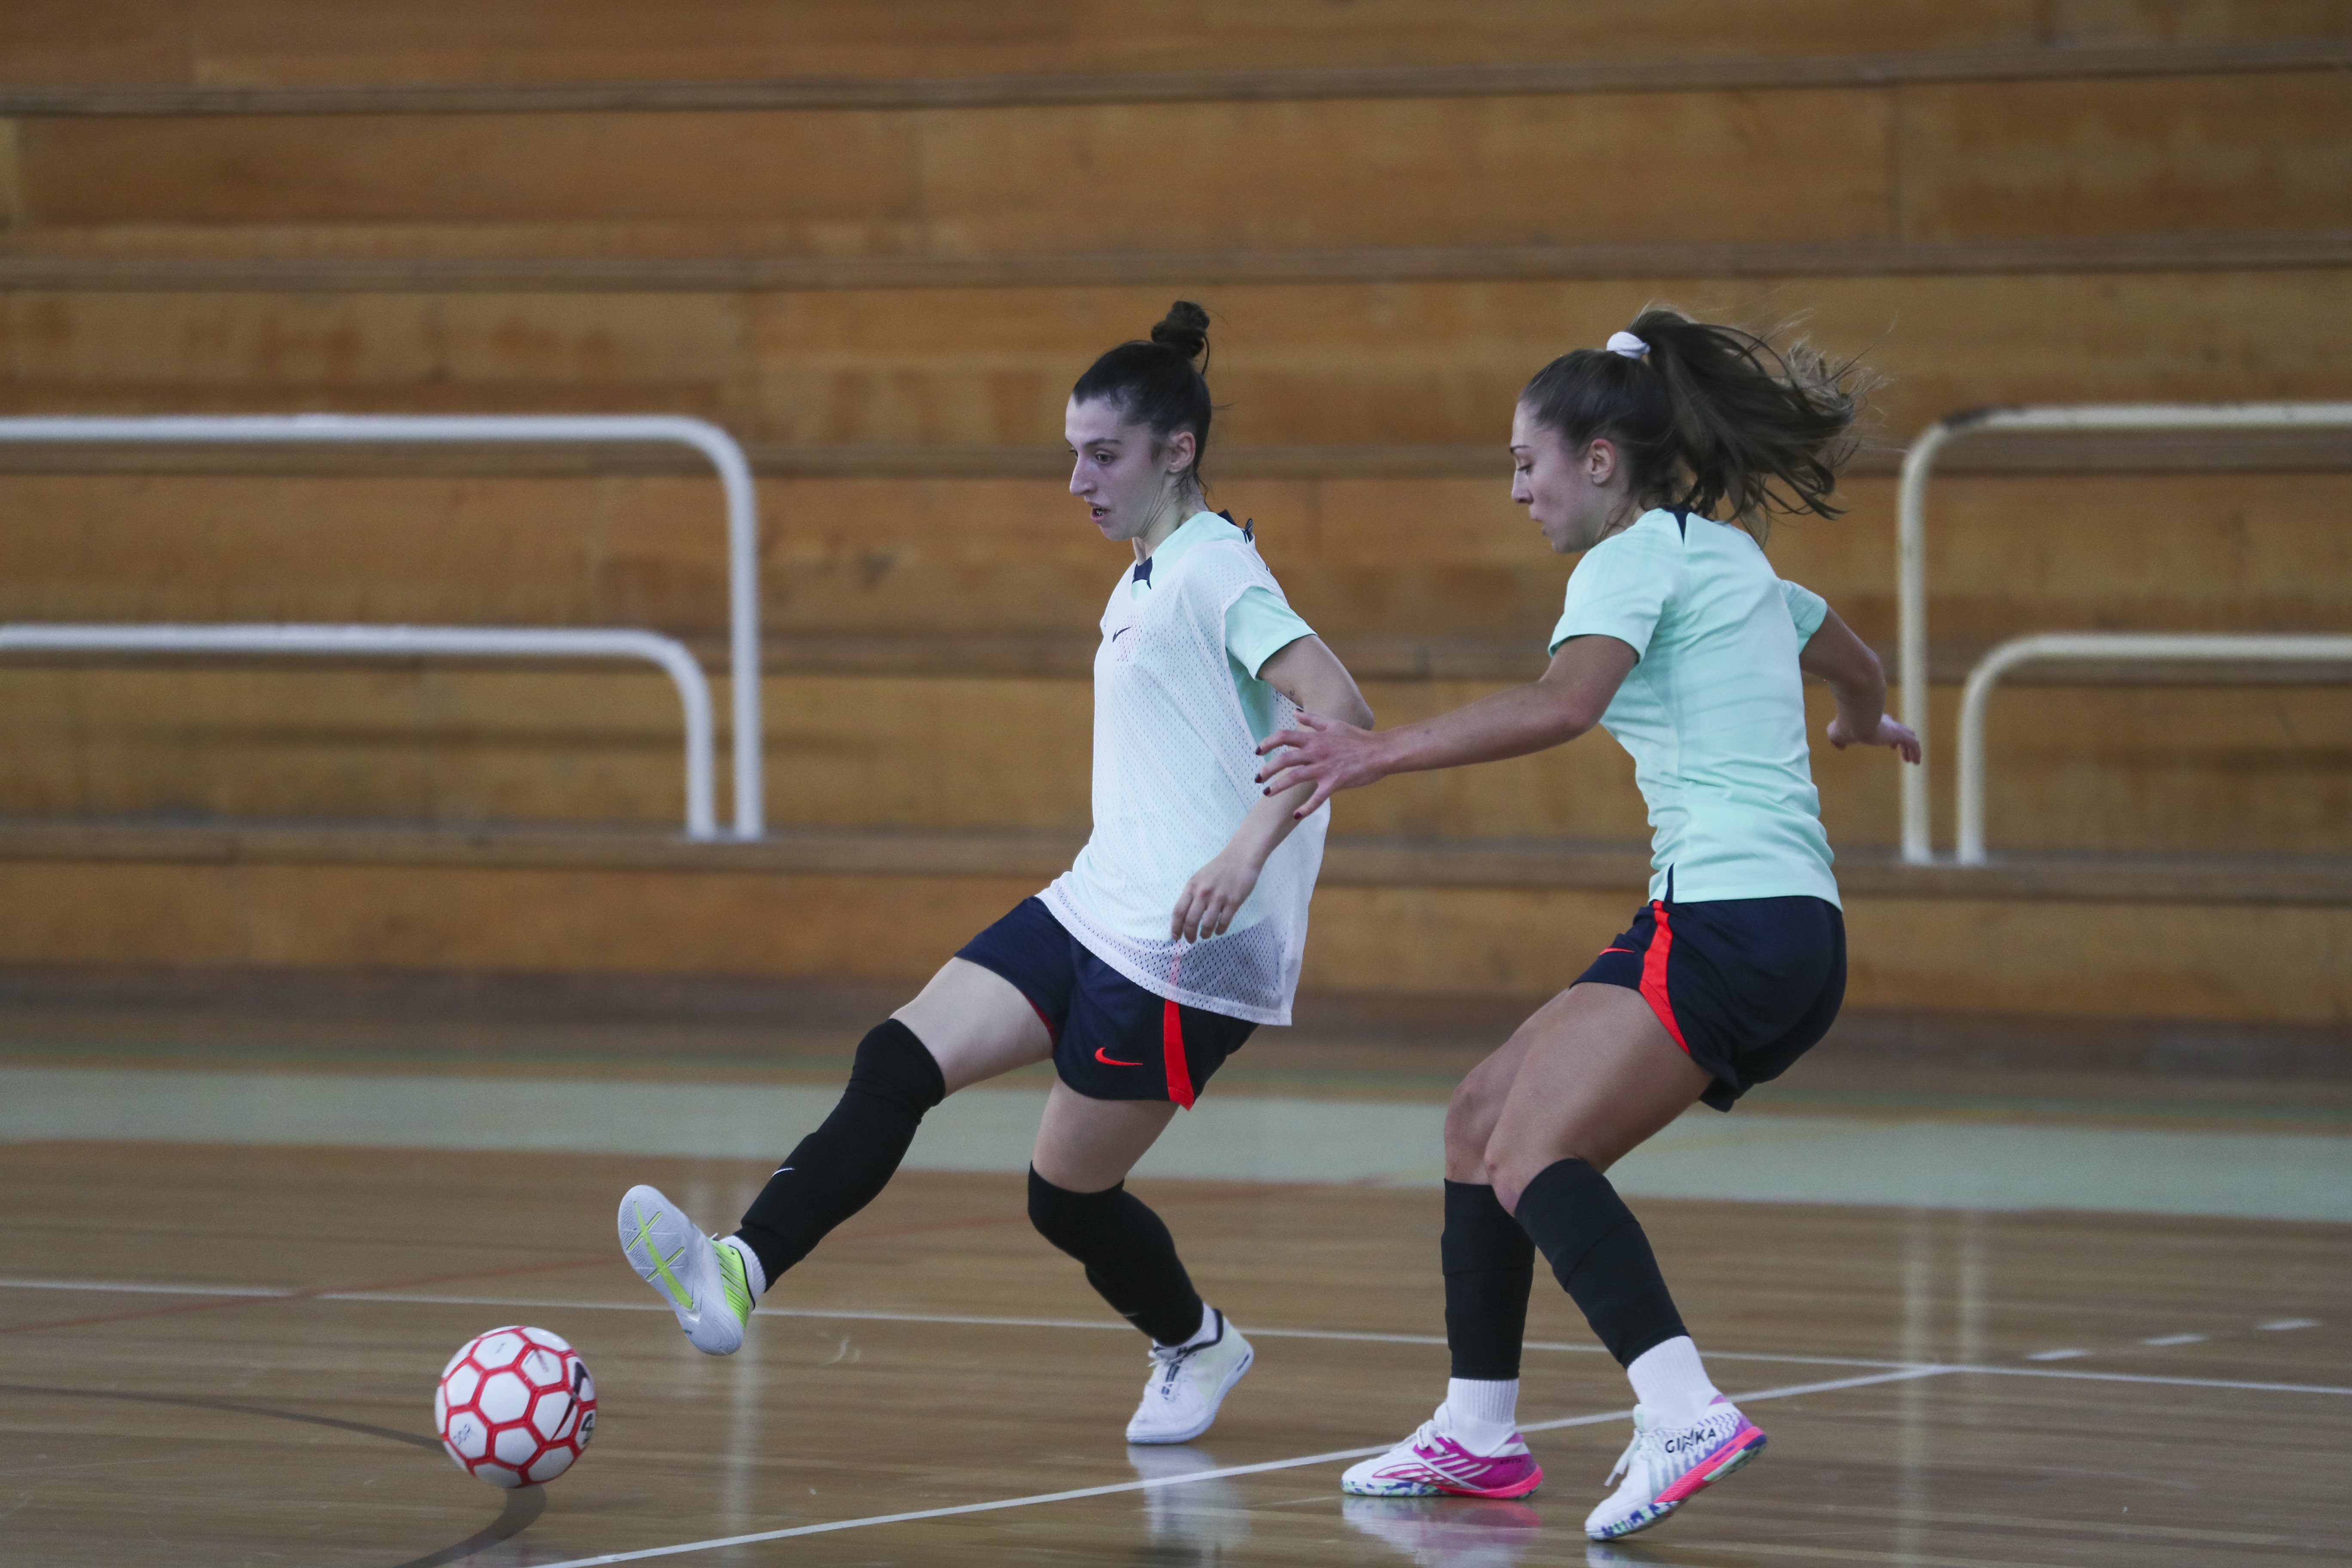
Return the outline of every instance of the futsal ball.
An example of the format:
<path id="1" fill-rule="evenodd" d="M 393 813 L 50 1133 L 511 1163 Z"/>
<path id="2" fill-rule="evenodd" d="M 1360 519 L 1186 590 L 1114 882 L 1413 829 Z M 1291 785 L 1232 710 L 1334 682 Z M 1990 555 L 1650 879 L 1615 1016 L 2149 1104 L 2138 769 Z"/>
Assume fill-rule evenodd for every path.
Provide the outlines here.
<path id="1" fill-rule="evenodd" d="M 591 1440 L 596 1419 L 595 1388 L 583 1361 L 562 1337 L 541 1329 L 515 1325 L 489 1331 L 463 1344 L 444 1369 L 435 1397 L 436 1430 L 453 1462 L 476 1479 L 506 1489 L 542 1484 L 567 1471 Z"/>

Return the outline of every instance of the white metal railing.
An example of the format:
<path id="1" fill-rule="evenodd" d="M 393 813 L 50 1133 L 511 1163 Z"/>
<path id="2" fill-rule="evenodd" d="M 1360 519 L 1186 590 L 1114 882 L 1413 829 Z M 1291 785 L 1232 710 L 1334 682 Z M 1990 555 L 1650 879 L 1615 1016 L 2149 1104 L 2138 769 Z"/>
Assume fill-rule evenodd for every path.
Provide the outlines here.
<path id="1" fill-rule="evenodd" d="M 1929 731 L 1924 506 L 1927 485 L 1936 456 L 1951 441 L 1987 431 L 2053 432 L 2352 427 L 2352 402 L 2229 405 L 2126 405 L 1994 408 L 1950 416 L 1927 428 L 1907 450 L 1901 468 L 1898 505 L 1898 689 L 1903 720 L 1919 735 L 1923 754 L 1920 765 L 1901 770 L 1902 859 L 1921 865 L 1932 861 L 1928 752 Z"/>
<path id="2" fill-rule="evenodd" d="M 759 620 L 759 530 L 753 481 L 742 449 L 724 429 L 702 419 L 668 416 L 299 415 L 0 417 L 0 442 L 21 444 L 271 445 L 276 444 L 675 444 L 692 447 L 713 463 L 725 490 L 728 542 L 735 837 L 758 839 L 764 831 Z"/>
<path id="3" fill-rule="evenodd" d="M 2132 662 L 2269 664 L 2342 663 L 2352 667 L 2352 636 L 2273 634 L 2080 633 L 2029 635 L 1997 645 L 1969 674 L 1961 699 L 1958 735 L 1958 862 L 1970 866 L 1985 864 L 1985 712 L 1994 686 L 2005 674 L 2027 663 Z"/>
<path id="4" fill-rule="evenodd" d="M 18 624 L 0 625 L 0 654 L 23 653 L 345 657 L 480 657 L 541 658 L 625 658 L 649 661 L 667 672 L 679 695 L 685 720 L 686 832 L 691 839 L 716 839 L 712 709 L 707 679 L 690 651 L 677 639 L 641 630 L 616 628 L 495 628 L 343 625 Z"/>

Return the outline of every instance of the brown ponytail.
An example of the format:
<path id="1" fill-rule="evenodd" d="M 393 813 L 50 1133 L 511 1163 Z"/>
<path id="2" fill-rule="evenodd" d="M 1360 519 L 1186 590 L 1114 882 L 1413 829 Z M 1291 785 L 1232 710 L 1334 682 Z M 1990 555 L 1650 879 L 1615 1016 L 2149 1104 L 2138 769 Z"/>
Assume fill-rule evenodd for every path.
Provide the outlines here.
<path id="1" fill-rule="evenodd" d="M 1549 363 L 1528 383 L 1519 401 L 1577 451 L 1603 436 L 1616 443 L 1628 468 L 1632 492 L 1642 504 L 1685 508 L 1706 516 L 1727 505 L 1732 518 L 1763 544 L 1773 511 L 1837 517 L 1843 509 L 1832 503 L 1838 468 L 1854 450 L 1861 400 L 1877 382 L 1853 361 L 1833 363 L 1801 341 L 1780 351 L 1764 337 L 1728 326 L 1696 321 L 1672 309 L 1645 308 L 1629 329 L 1648 349 L 1638 360 L 1610 350 L 1580 349 Z"/>

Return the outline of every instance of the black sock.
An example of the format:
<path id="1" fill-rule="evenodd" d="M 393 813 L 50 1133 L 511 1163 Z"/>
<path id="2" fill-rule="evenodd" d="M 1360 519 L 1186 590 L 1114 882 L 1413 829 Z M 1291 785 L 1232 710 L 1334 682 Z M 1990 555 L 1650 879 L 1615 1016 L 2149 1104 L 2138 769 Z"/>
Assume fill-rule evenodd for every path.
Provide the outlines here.
<path id="1" fill-rule="evenodd" d="M 1179 1346 L 1200 1331 L 1204 1310 L 1161 1219 L 1121 1184 L 1099 1193 L 1082 1194 L 1060 1188 L 1039 1175 L 1033 1167 L 1028 1174 L 1029 1215 L 1036 1229 L 1055 1247 L 1083 1264 L 1087 1282 L 1121 1315 L 1161 1345 Z"/>
<path id="2" fill-rule="evenodd" d="M 1654 1345 L 1686 1333 L 1643 1230 L 1605 1176 L 1583 1160 L 1570 1158 L 1549 1165 L 1528 1184 L 1516 1212 L 1517 1220 L 1541 1251 L 1604 1345 L 1623 1366 Z"/>
<path id="3" fill-rule="evenodd" d="M 838 1104 L 818 1129 L 803 1139 L 745 1213 L 738 1235 L 757 1256 L 771 1287 L 830 1231 L 873 1201 L 895 1173 L 926 1112 L 945 1099 L 945 1083 L 936 1061 L 914 1032 L 895 1018 L 873 1028 L 859 1045 L 850 1078 Z"/>
<path id="4" fill-rule="evenodd" d="M 1452 1359 L 1451 1377 L 1466 1380 L 1502 1381 L 1517 1380 L 1536 1247 L 1526 1231 L 1498 1202 L 1490 1184 L 1444 1182 L 1444 1226 L 1440 1245 L 1444 1282 L 1446 1334 Z"/>

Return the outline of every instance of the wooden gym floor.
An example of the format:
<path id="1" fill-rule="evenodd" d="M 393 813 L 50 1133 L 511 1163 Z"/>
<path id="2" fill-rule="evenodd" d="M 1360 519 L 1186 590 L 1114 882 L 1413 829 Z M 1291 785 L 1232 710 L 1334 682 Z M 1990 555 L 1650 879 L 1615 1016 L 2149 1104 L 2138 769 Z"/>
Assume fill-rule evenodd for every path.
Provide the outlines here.
<path id="1" fill-rule="evenodd" d="M 1342 1500 L 1335 1482 L 1352 1453 L 1405 1435 L 1443 1394 L 1433 1189 L 1160 1180 L 1138 1184 L 1167 1215 L 1205 1292 L 1254 1337 L 1260 1357 L 1208 1437 L 1181 1450 L 1128 1450 L 1119 1431 L 1145 1374 L 1141 1344 L 1025 1225 L 1017 1173 L 910 1171 L 771 1296 L 740 1356 L 700 1358 L 616 1255 L 612 1209 L 626 1184 L 652 1179 L 712 1220 L 736 1213 L 765 1171 L 757 1162 L 556 1153 L 35 1141 L 0 1144 L 10 1258 L 0 1277 L 0 1562 L 19 1564 L 522 1565 L 631 1560 L 721 1564 L 2167 1564 L 2336 1563 L 2352 1559 L 2352 1501 L 2340 1465 L 2352 1445 L 2352 1253 L 2344 1224 L 2078 1212 L 1638 1200 L 1714 1373 L 1771 1435 L 1763 1461 L 1627 1545 L 1591 1547 L 1578 1528 L 1627 1434 L 1625 1384 L 1557 1290 L 1539 1280 L 1521 1411 L 1549 1481 L 1529 1503 Z M 462 1339 L 520 1320 L 571 1337 L 598 1378 L 601 1425 L 581 1466 L 542 1491 L 500 1494 L 460 1476 L 427 1435 L 433 1377 Z M 2126 1096 L 2137 1107 L 2208 1102 L 2341 1133 L 2340 1084 L 2189 1086 L 2152 1079 Z M 1390 1070 L 1391 1097 L 1454 1067 L 1449 1049 L 1388 1047 L 1301 1058 L 1351 1081 Z M 2101 1121 L 2091 1088 L 2069 1077 L 1974 1076 L 2063 1126 Z M 0 1057 L 53 1060 L 69 1029 L 49 1019 L 46 1058 L 19 1034 Z M 237 1071 L 226 1034 L 182 1031 Z M 1840 1070 L 1828 1058 L 1809 1092 L 1833 1100 Z M 107 1033 L 88 1027 L 69 1044 L 82 1060 Z"/>

